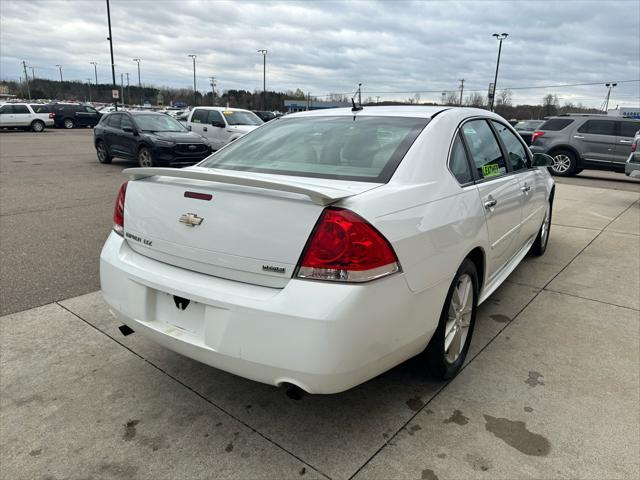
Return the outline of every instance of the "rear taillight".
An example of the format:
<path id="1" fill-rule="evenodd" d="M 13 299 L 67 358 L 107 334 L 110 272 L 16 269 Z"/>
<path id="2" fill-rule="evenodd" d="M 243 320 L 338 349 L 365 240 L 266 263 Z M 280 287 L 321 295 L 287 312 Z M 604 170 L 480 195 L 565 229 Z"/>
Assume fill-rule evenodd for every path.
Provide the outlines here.
<path id="1" fill-rule="evenodd" d="M 631 152 L 635 152 L 637 148 L 637 141 L 634 141 L 631 146 Z"/>
<path id="2" fill-rule="evenodd" d="M 364 282 L 385 276 L 400 271 L 400 266 L 396 255 L 388 241 L 372 226 L 357 214 L 342 208 L 329 207 L 323 211 L 307 243 L 299 263 L 296 276 L 302 278 L 320 280 L 348 282 Z"/>
<path id="3" fill-rule="evenodd" d="M 49 118 L 54 119 L 55 117 L 55 113 L 51 112 L 50 114 L 49 112 Z"/>
<path id="4" fill-rule="evenodd" d="M 544 135 L 545 132 L 541 131 L 536 131 L 532 134 L 531 143 L 532 143 L 538 138 Z"/>
<path id="5" fill-rule="evenodd" d="M 118 234 L 122 236 L 124 235 L 124 209 L 126 192 L 127 184 L 129 182 L 125 182 L 121 185 L 116 201 L 114 211 L 114 223 L 113 230 Z"/>

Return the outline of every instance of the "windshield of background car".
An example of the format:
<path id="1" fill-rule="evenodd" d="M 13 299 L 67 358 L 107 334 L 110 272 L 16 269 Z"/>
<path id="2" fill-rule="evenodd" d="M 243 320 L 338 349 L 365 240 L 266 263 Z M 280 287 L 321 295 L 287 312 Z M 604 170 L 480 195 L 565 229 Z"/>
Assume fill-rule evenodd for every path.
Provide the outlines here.
<path id="1" fill-rule="evenodd" d="M 135 116 L 135 122 L 139 129 L 143 131 L 168 132 L 182 132 L 186 131 L 184 126 L 170 116 L 163 114 L 152 115 L 141 115 Z"/>
<path id="2" fill-rule="evenodd" d="M 264 123 L 259 117 L 251 112 L 235 111 L 230 110 L 222 112 L 226 120 L 229 125 L 260 125 Z"/>
<path id="3" fill-rule="evenodd" d="M 205 167 L 308 177 L 387 183 L 406 153 L 429 120 L 424 118 L 409 118 L 393 117 L 340 116 L 336 117 L 313 117 L 289 119 L 277 119 L 235 141 L 199 165 Z"/>

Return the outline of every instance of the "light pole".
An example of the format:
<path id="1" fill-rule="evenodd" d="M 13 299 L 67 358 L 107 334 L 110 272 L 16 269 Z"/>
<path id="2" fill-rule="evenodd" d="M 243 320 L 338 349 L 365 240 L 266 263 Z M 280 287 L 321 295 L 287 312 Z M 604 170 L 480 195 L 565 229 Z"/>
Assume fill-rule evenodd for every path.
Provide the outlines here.
<path id="1" fill-rule="evenodd" d="M 616 87 L 617 85 L 617 83 L 606 83 L 605 85 L 608 89 L 607 97 L 606 98 L 604 112 L 606 113 L 608 110 L 608 106 L 610 98 L 610 96 L 612 88 Z"/>
<path id="2" fill-rule="evenodd" d="M 197 103 L 196 96 L 196 59 L 197 55 L 193 54 L 188 54 L 188 57 L 191 57 L 193 61 L 193 83 L 194 107 L 195 107 Z"/>
<path id="3" fill-rule="evenodd" d="M 499 48 L 496 67 L 494 82 L 493 90 L 492 95 L 490 101 L 490 106 L 489 110 L 493 112 L 497 84 L 497 80 L 500 60 L 501 52 L 502 41 L 508 37 L 508 33 L 502 33 L 500 34 L 492 34 L 492 36 L 496 38 L 499 42 Z"/>
<path id="4" fill-rule="evenodd" d="M 263 110 L 266 110 L 266 56 L 268 52 L 266 49 L 260 49 L 256 51 L 264 56 L 263 57 L 263 98 L 262 102 L 263 104 L 262 106 Z"/>
<path id="5" fill-rule="evenodd" d="M 32 80 L 35 80 L 35 74 L 34 67 L 32 66 L 28 67 L 31 69 L 32 73 Z"/>
<path id="6" fill-rule="evenodd" d="M 144 102 L 144 96 L 141 87 L 140 65 L 141 58 L 134 58 L 133 61 L 137 63 L 138 77 L 138 86 L 140 93 L 140 105 L 142 106 Z"/>
<path id="7" fill-rule="evenodd" d="M 55 66 L 59 68 L 60 77 L 60 81 L 63 82 L 62 70 L 62 66 L 61 65 L 57 65 Z"/>
<path id="8" fill-rule="evenodd" d="M 97 62 L 91 61 L 93 62 L 88 62 L 94 66 L 95 82 L 96 86 L 98 85 L 97 68 Z"/>
<path id="9" fill-rule="evenodd" d="M 110 46 L 111 65 L 112 71 L 112 79 L 113 91 L 117 91 L 116 79 L 115 74 L 115 68 L 113 50 L 112 34 L 111 29 L 110 9 L 109 0 L 106 0 L 107 9 L 108 25 L 109 36 L 107 39 L 109 40 Z M 114 107 L 117 112 L 117 99 L 114 98 Z"/>

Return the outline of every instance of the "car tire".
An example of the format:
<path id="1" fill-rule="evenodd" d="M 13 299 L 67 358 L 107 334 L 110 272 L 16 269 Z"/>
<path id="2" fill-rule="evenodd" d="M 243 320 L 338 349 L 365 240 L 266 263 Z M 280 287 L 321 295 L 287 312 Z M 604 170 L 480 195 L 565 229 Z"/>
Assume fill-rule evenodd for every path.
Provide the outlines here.
<path id="1" fill-rule="evenodd" d="M 106 145 L 103 141 L 99 141 L 96 145 L 96 150 L 98 161 L 103 164 L 111 164 L 113 157 L 109 153 Z"/>
<path id="2" fill-rule="evenodd" d="M 152 167 L 156 167 L 156 162 L 154 161 L 152 151 L 147 147 L 142 147 L 138 152 L 137 158 L 139 166 L 143 168 Z"/>
<path id="3" fill-rule="evenodd" d="M 45 130 L 45 124 L 41 121 L 40 120 L 36 120 L 31 123 L 31 130 L 34 132 L 39 133 Z"/>
<path id="4" fill-rule="evenodd" d="M 63 127 L 67 129 L 73 129 L 75 126 L 73 119 L 69 118 L 65 118 L 63 121 Z"/>
<path id="5" fill-rule="evenodd" d="M 529 252 L 534 256 L 542 256 L 546 251 L 549 239 L 551 226 L 553 199 L 551 198 L 548 203 L 547 206 L 544 219 L 537 236 Z"/>
<path id="6" fill-rule="evenodd" d="M 465 259 L 459 268 L 449 289 L 443 307 L 438 326 L 423 355 L 428 372 L 434 377 L 440 380 L 448 380 L 454 378 L 462 368 L 469 348 L 476 319 L 478 299 L 478 279 L 476 265 L 469 259 Z"/>
<path id="7" fill-rule="evenodd" d="M 575 154 L 568 150 L 558 150 L 551 155 L 553 159 L 553 163 L 549 170 L 552 175 L 565 177 L 577 175 L 577 160 Z"/>

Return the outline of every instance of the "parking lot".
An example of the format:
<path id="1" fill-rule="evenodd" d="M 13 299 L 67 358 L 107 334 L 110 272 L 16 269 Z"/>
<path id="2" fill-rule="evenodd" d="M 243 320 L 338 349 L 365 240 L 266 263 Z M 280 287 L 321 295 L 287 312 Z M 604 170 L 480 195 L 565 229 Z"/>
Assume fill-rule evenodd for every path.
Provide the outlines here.
<path id="1" fill-rule="evenodd" d="M 585 171 L 578 177 L 558 180 L 550 242 L 544 257 L 526 259 L 503 286 L 482 304 L 465 370 L 448 384 L 430 381 L 411 360 L 358 387 L 340 394 L 289 399 L 281 390 L 231 375 L 167 351 L 135 333 L 123 338 L 100 296 L 98 272 L 98 254 L 111 227 L 114 200 L 128 163 L 98 164 L 88 128 L 71 131 L 49 130 L 43 133 L 0 132 L 0 326 L 0 456 L 1 478 L 334 478 L 338 479 L 551 478 L 637 478 L 640 472 L 640 182 L 619 174 Z"/>

